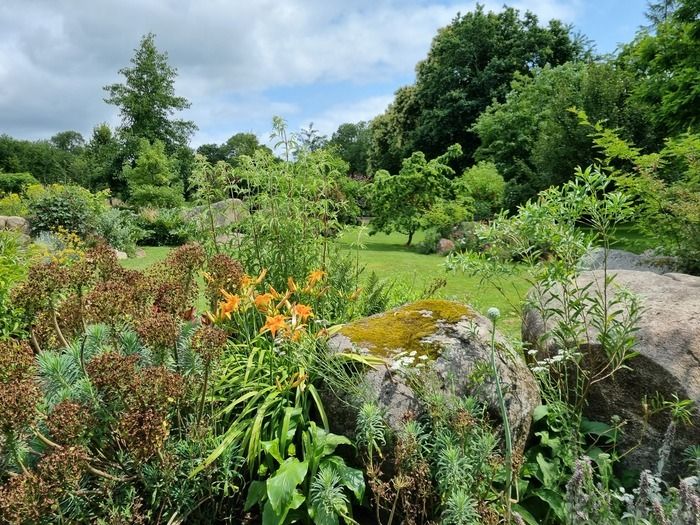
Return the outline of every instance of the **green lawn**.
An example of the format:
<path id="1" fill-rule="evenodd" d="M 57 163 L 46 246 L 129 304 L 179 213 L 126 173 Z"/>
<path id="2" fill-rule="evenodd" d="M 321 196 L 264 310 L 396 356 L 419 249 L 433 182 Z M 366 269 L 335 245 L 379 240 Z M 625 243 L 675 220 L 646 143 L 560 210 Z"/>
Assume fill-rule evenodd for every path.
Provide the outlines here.
<path id="1" fill-rule="evenodd" d="M 126 269 L 141 270 L 147 268 L 153 264 L 166 258 L 167 254 L 174 248 L 170 247 L 152 247 L 148 246 L 142 248 L 146 254 L 145 257 L 125 259 L 120 262 Z"/>
<path id="2" fill-rule="evenodd" d="M 367 273 L 374 271 L 379 277 L 396 279 L 408 284 L 420 292 L 436 278 L 444 278 L 448 284 L 437 293 L 441 297 L 467 303 L 483 313 L 491 306 L 496 306 L 501 310 L 503 317 L 501 329 L 514 336 L 519 336 L 520 326 L 520 318 L 509 304 L 509 300 L 518 303 L 518 296 L 523 297 L 529 287 L 523 273 L 513 279 L 508 301 L 495 288 L 487 283 L 482 283 L 480 277 L 469 277 L 460 273 L 448 273 L 444 267 L 444 257 L 436 255 L 426 255 L 418 253 L 415 247 L 405 247 L 407 236 L 394 233 L 389 235 L 385 234 L 378 234 L 371 236 L 363 236 L 360 243 L 365 247 L 359 250 L 360 264 L 365 266 Z M 358 228 L 349 228 L 339 240 L 341 250 L 355 255 Z M 424 237 L 420 231 L 414 238 L 414 243 L 418 245 Z"/>

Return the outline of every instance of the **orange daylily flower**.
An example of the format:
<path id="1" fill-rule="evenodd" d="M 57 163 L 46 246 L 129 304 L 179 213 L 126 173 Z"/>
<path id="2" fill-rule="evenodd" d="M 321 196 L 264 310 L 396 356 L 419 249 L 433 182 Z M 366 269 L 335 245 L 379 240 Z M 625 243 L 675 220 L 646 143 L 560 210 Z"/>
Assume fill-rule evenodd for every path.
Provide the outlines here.
<path id="1" fill-rule="evenodd" d="M 321 280 L 326 276 L 326 272 L 322 270 L 313 270 L 309 275 L 307 279 L 307 283 L 309 287 L 311 287 Z"/>
<path id="2" fill-rule="evenodd" d="M 221 314 L 230 317 L 231 312 L 237 311 L 240 307 L 241 302 L 241 298 L 237 295 L 229 293 L 222 289 L 221 291 L 227 301 L 220 303 Z"/>
<path id="3" fill-rule="evenodd" d="M 261 334 L 269 331 L 274 338 L 278 331 L 286 327 L 285 320 L 283 315 L 277 315 L 275 316 L 266 316 L 266 322 L 264 326 L 259 330 Z"/>
<path id="4" fill-rule="evenodd" d="M 301 321 L 303 321 L 310 317 L 313 317 L 313 311 L 311 307 L 303 304 L 297 304 L 292 307 L 292 311 L 295 316 L 299 317 Z"/>
<path id="5" fill-rule="evenodd" d="M 254 300 L 255 307 L 260 311 L 268 311 L 270 304 L 274 298 L 271 293 L 265 293 L 256 296 Z"/>
<path id="6" fill-rule="evenodd" d="M 246 288 L 251 286 L 260 284 L 263 280 L 267 273 L 267 269 L 263 269 L 258 276 L 254 278 L 246 274 L 242 277 L 241 282 L 241 288 Z"/>

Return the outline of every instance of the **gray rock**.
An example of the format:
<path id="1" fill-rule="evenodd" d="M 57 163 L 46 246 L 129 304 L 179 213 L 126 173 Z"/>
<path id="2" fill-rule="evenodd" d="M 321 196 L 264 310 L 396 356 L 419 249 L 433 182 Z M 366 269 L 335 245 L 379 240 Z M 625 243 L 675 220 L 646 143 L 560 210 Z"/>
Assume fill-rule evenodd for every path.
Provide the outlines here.
<path id="1" fill-rule="evenodd" d="M 636 254 L 622 250 L 610 249 L 607 255 L 607 268 L 610 270 L 625 270 L 646 271 L 661 274 L 674 271 L 678 266 L 677 258 L 657 255 L 652 250 L 648 250 L 640 254 Z M 579 267 L 582 271 L 603 269 L 605 261 L 605 250 L 602 248 L 595 248 L 584 255 L 581 259 Z"/>
<path id="2" fill-rule="evenodd" d="M 451 239 L 442 238 L 438 241 L 436 249 L 436 253 L 440 255 L 447 255 L 452 252 L 455 248 L 455 244 Z"/>
<path id="3" fill-rule="evenodd" d="M 248 210 L 241 199 L 227 199 L 213 204 L 212 209 L 214 224 L 217 229 L 226 227 L 239 222 L 248 215 Z M 203 205 L 185 209 L 183 211 L 184 219 L 190 221 L 194 220 L 201 222 L 203 227 L 209 227 L 208 207 Z"/>
<path id="4" fill-rule="evenodd" d="M 700 399 L 700 277 L 681 274 L 658 275 L 648 271 L 615 270 L 609 273 L 616 275 L 613 286 L 621 286 L 632 292 L 641 299 L 642 311 L 634 349 L 640 355 L 627 362 L 630 370 L 621 370 L 612 377 L 594 385 L 589 397 L 586 415 L 591 419 L 608 423 L 615 414 L 626 421 L 618 451 L 632 450 L 624 459 L 630 468 L 655 470 L 663 440 L 669 421 L 666 415 L 652 417 L 647 422 L 642 404 L 645 395 L 650 400 L 659 393 L 666 400 L 689 399 L 697 403 L 693 418 L 694 427 L 678 427 L 666 473 L 667 479 L 683 473 L 682 452 L 688 446 L 700 443 L 700 412 L 696 411 Z M 540 313 L 533 308 L 526 312 L 523 327 L 523 340 L 535 344 L 545 331 L 552 329 L 557 321 L 554 317 L 545 324 Z M 580 286 L 599 286 L 603 279 L 603 271 L 582 272 L 577 281 Z M 597 331 L 589 329 L 587 339 L 594 342 L 584 348 L 594 356 L 600 356 L 600 346 L 596 341 Z M 551 347 L 544 350 L 550 352 L 557 350 Z M 553 294 L 556 298 L 560 291 L 554 290 Z"/>
<path id="5" fill-rule="evenodd" d="M 30 227 L 28 222 L 25 218 L 17 216 L 0 216 L 0 229 L 5 230 L 15 231 L 25 235 L 30 235 Z"/>
<path id="6" fill-rule="evenodd" d="M 118 260 L 123 260 L 128 259 L 128 255 L 126 252 L 115 249 L 114 250 L 114 251 Z"/>
<path id="7" fill-rule="evenodd" d="M 416 391 L 416 377 L 424 387 L 428 377 L 433 379 L 430 385 L 447 395 L 474 395 L 486 404 L 496 423 L 500 423 L 499 406 L 493 377 L 483 373 L 484 367 L 490 365 L 490 338 L 491 322 L 467 306 L 448 301 L 428 300 L 409 304 L 395 310 L 360 320 L 346 326 L 328 342 L 333 350 L 375 354 L 387 358 L 387 365 L 368 371 L 364 377 L 367 385 L 385 411 L 388 424 L 396 430 L 407 412 L 421 413 L 425 410 Z M 529 432 L 533 412 L 540 403 L 538 386 L 522 357 L 516 353 L 503 336 L 496 332 L 497 367 L 504 392 L 509 421 L 513 434 L 514 448 L 519 454 L 523 451 Z M 336 418 L 336 431 L 348 433 L 354 430 L 356 413 L 350 408 Z M 352 400 L 347 400 L 346 407 L 352 404 Z"/>

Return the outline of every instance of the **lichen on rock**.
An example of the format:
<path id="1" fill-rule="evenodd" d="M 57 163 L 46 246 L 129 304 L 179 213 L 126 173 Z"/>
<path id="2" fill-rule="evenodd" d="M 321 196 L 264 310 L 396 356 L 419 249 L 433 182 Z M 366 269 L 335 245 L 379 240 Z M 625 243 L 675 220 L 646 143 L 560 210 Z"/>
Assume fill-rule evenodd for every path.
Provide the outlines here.
<path id="1" fill-rule="evenodd" d="M 348 338 L 354 347 L 375 355 L 387 358 L 394 357 L 401 353 L 415 353 L 415 357 L 426 356 L 430 359 L 436 359 L 439 355 L 441 347 L 433 342 L 426 341 L 427 338 L 435 334 L 441 324 L 449 324 L 464 320 L 472 319 L 475 315 L 474 311 L 468 306 L 456 302 L 441 300 L 421 300 L 402 307 L 357 321 L 342 328 L 339 333 Z"/>

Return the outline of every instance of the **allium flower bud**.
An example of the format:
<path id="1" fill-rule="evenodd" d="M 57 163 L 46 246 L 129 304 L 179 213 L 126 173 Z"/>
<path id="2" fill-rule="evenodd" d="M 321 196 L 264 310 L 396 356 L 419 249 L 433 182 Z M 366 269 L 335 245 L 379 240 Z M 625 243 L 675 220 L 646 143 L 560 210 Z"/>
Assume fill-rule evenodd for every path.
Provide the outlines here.
<path id="1" fill-rule="evenodd" d="M 495 322 L 500 316 L 500 311 L 497 307 L 492 307 L 487 310 L 487 317 L 493 322 Z"/>

